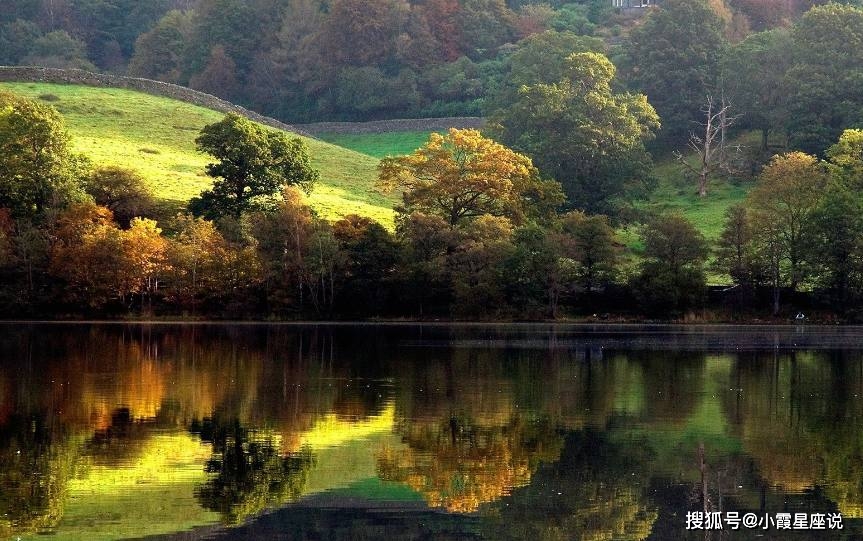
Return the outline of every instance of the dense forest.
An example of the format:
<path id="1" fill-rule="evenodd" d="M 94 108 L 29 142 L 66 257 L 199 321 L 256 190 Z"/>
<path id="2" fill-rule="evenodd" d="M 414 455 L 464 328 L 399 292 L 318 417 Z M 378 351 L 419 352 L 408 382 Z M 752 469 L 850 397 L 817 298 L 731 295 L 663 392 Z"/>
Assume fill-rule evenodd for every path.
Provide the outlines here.
<path id="1" fill-rule="evenodd" d="M 495 96 L 512 90 L 513 74 L 521 73 L 525 40 L 549 30 L 596 38 L 582 45 L 608 55 L 623 72 L 622 84 L 646 93 L 671 131 L 686 131 L 685 121 L 699 111 L 705 88 L 714 88 L 724 73 L 732 83 L 750 83 L 736 72 L 743 69 L 749 77 L 774 77 L 748 89 L 771 88 L 780 102 L 790 92 L 779 92 L 774 83 L 799 65 L 813 62 L 812 54 L 829 56 L 836 46 L 843 50 L 826 70 L 843 69 L 853 46 L 840 34 L 821 38 L 809 32 L 787 32 L 788 27 L 818 0 L 709 0 L 710 15 L 687 7 L 675 0 L 665 1 L 667 11 L 675 13 L 671 21 L 641 23 L 640 18 L 613 8 L 611 0 L 586 0 L 578 2 L 510 0 L 187 0 L 10 0 L 0 14 L 0 64 L 82 68 L 155 79 L 200 89 L 286 121 L 480 115 L 494 108 Z M 753 67 L 751 60 L 769 58 L 770 73 L 748 73 Z M 734 96 L 738 106 L 763 106 L 756 95 Z M 553 73 L 535 69 L 531 75 L 554 77 Z M 809 85 L 792 76 L 787 84 Z"/>
<path id="2" fill-rule="evenodd" d="M 289 120 L 483 113 L 488 128 L 435 134 L 413 154 L 381 160 L 378 188 L 400 194 L 394 231 L 357 214 L 332 222 L 319 217 L 303 199 L 318 179 L 303 141 L 232 115 L 203 129 L 195 142 L 214 161 L 205 170 L 214 183 L 176 216 L 162 213 L 143 179 L 132 169 L 100 166 L 73 152 L 61 117 L 49 104 L 0 93 L 0 304 L 5 315 L 172 315 L 299 318 L 433 317 L 530 319 L 617 314 L 656 318 L 784 317 L 801 309 L 844 320 L 858 320 L 863 286 L 863 117 L 863 29 L 863 8 L 833 3 L 670 0 L 636 15 L 613 9 L 604 2 L 537 4 L 488 0 L 366 1 L 209 0 L 152 2 L 20 0 L 0 15 L 0 62 L 107 70 L 188 84 Z M 747 184 L 748 196 L 727 211 L 721 237 L 713 244 L 684 216 L 646 212 L 638 203 L 656 185 L 654 156 L 676 157 L 701 196 L 707 198 L 716 179 Z M 619 228 L 639 223 L 639 238 L 621 242 Z M 734 141 L 754 132 L 761 143 L 743 146 Z"/>

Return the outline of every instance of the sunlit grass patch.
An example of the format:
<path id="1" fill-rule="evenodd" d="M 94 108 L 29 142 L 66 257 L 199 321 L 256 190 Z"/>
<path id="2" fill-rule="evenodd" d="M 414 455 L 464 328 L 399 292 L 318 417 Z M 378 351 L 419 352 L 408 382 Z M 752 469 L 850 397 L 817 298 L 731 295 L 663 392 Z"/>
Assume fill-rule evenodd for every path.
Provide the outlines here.
<path id="1" fill-rule="evenodd" d="M 73 142 L 74 150 L 88 156 L 95 164 L 127 167 L 139 171 L 148 181 L 158 198 L 168 203 L 168 207 L 181 208 L 184 203 L 211 185 L 211 180 L 203 171 L 210 157 L 196 151 L 194 141 L 202 126 L 222 119 L 222 113 L 171 99 L 123 89 L 35 83 L 0 83 L 0 88 L 33 99 L 51 95 L 50 103 L 63 115 Z M 324 218 L 333 219 L 352 213 L 361 213 L 391 227 L 393 220 L 393 199 L 376 191 L 374 185 L 377 174 L 377 158 L 317 140 L 306 138 L 314 168 L 320 169 L 321 179 L 310 198 L 310 203 Z"/>

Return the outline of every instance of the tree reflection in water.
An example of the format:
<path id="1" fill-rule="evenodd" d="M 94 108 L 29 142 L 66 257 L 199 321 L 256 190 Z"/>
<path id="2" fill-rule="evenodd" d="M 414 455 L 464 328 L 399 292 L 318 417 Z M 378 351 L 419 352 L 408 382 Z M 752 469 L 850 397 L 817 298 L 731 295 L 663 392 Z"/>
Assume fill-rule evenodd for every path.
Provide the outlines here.
<path id="1" fill-rule="evenodd" d="M 649 478 L 646 468 L 651 458 L 640 445 L 624 448 L 609 442 L 604 434 L 592 429 L 569 433 L 558 462 L 542 465 L 536 472 L 530 485 L 516 490 L 509 496 L 487 506 L 483 510 L 487 516 L 484 529 L 488 539 L 575 540 L 610 540 L 614 539 L 643 540 L 649 536 L 658 513 L 647 497 L 645 481 Z"/>
<path id="2" fill-rule="evenodd" d="M 212 444 L 214 456 L 207 462 L 206 469 L 212 476 L 205 484 L 197 489 L 196 494 L 203 507 L 220 513 L 225 524 L 238 524 L 270 507 L 287 503 L 296 499 L 302 494 L 309 470 L 315 463 L 310 449 L 304 448 L 298 452 L 282 456 L 279 452 L 280 446 L 276 434 L 242 427 L 238 419 L 223 420 L 216 418 L 208 418 L 192 424 L 191 431 L 200 435 L 202 441 Z"/>
<path id="3" fill-rule="evenodd" d="M 540 461 L 555 461 L 560 454 L 561 437 L 547 420 L 531 420 L 515 415 L 503 426 L 485 426 L 454 417 L 447 420 L 420 422 L 406 421 L 402 433 L 404 442 L 408 444 L 408 450 L 385 449 L 379 454 L 378 469 L 380 477 L 385 480 L 403 482 L 421 494 L 431 507 L 440 507 L 452 512 L 473 512 L 480 504 L 497 500 L 514 488 L 528 484 Z"/>
<path id="4" fill-rule="evenodd" d="M 0 539 L 45 530 L 55 526 L 62 516 L 66 486 L 73 473 L 75 452 L 67 437 L 59 433 L 45 415 L 16 415 L 9 417 L 0 428 Z"/>

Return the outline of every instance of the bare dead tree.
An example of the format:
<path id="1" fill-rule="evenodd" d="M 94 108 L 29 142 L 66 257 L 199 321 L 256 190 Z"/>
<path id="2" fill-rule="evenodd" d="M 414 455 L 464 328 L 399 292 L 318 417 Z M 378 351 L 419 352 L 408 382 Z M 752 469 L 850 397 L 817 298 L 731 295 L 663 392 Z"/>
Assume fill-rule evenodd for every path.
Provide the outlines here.
<path id="1" fill-rule="evenodd" d="M 705 105 L 702 110 L 704 114 L 704 122 L 699 122 L 699 131 L 690 133 L 688 144 L 689 148 L 695 152 L 699 159 L 696 165 L 687 162 L 683 153 L 675 150 L 674 155 L 684 168 L 698 178 L 698 192 L 700 197 L 706 197 L 710 177 L 718 171 L 733 173 L 733 167 L 728 158 L 728 148 L 726 140 L 726 130 L 739 119 L 740 115 L 731 116 L 728 111 L 732 108 L 723 95 L 718 105 L 712 96 L 708 95 Z M 740 146 L 734 146 L 735 150 L 739 152 Z"/>

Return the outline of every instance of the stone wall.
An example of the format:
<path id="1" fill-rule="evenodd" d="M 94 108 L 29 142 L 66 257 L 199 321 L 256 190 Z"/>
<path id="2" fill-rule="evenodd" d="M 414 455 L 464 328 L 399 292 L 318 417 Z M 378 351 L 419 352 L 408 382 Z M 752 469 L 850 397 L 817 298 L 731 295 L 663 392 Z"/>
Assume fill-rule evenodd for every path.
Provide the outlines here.
<path id="1" fill-rule="evenodd" d="M 418 119 L 403 119 L 363 122 L 327 122 L 297 125 L 289 125 L 272 118 L 264 116 L 215 96 L 173 84 L 147 79 L 95 73 L 77 69 L 62 69 L 25 66 L 0 66 L 0 82 L 27 82 L 83 85 L 104 88 L 123 88 L 174 99 L 225 113 L 233 112 L 265 125 L 310 137 L 314 134 L 323 133 L 361 134 L 414 131 L 444 131 L 450 128 L 482 128 L 484 120 L 478 117 L 461 117 Z"/>
<path id="2" fill-rule="evenodd" d="M 233 112 L 265 125 L 303 135 L 310 136 L 306 131 L 259 114 L 214 96 L 185 87 L 153 80 L 95 73 L 76 69 L 60 69 L 24 66 L 18 67 L 0 66 L 0 82 L 23 82 L 69 84 L 108 88 L 123 88 L 174 99 L 226 113 Z"/>

